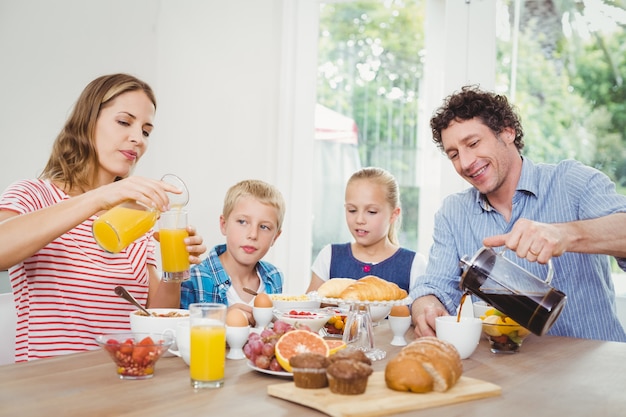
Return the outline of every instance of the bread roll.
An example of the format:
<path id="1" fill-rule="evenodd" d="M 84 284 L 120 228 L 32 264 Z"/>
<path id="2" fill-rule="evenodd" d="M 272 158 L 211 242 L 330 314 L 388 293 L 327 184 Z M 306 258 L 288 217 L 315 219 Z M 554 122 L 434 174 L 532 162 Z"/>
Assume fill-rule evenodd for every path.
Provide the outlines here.
<path id="1" fill-rule="evenodd" d="M 451 344 L 433 337 L 423 337 L 412 342 L 403 348 L 398 355 L 389 361 L 385 369 L 385 383 L 391 389 L 399 391 L 407 391 L 421 393 L 433 391 L 444 392 L 452 387 L 462 375 L 462 364 L 458 352 Z"/>
<path id="2" fill-rule="evenodd" d="M 318 294 L 322 297 L 334 298 L 338 298 L 343 290 L 356 281 L 355 279 L 349 278 L 331 278 L 322 284 L 317 290 Z"/>
<path id="3" fill-rule="evenodd" d="M 346 300 L 367 301 L 387 301 L 398 300 L 406 298 L 408 294 L 396 284 L 385 280 L 375 276 L 370 275 L 353 282 L 339 294 L 339 298 Z"/>
<path id="4" fill-rule="evenodd" d="M 422 364 L 430 360 L 424 355 L 420 358 L 416 357 L 408 361 L 407 357 L 396 356 L 387 363 L 385 370 L 385 381 L 388 388 L 398 391 L 407 391 L 419 393 L 425 393 L 433 390 L 434 382 L 431 375 Z"/>

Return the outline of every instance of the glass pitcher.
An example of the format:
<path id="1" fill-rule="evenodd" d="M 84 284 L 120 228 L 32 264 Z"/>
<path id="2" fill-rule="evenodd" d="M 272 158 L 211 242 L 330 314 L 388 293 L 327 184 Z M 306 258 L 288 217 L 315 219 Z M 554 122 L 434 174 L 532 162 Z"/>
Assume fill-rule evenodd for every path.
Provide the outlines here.
<path id="1" fill-rule="evenodd" d="M 540 336 L 547 332 L 561 313 L 566 301 L 566 295 L 550 286 L 553 273 L 552 262 L 548 263 L 549 270 L 545 282 L 504 257 L 503 252 L 497 253 L 491 248 L 483 247 L 469 260 L 467 255 L 462 258 L 460 264 L 463 270 L 460 285 L 462 290 L 473 294 L 508 316 L 533 333 Z"/>
<path id="2" fill-rule="evenodd" d="M 152 229 L 155 225 L 160 213 L 157 209 L 145 206 L 135 201 L 126 201 L 109 210 L 93 222 L 92 232 L 97 244 L 109 253 L 119 253 L 136 240 Z M 173 185 L 183 192 L 179 194 L 168 193 L 170 205 L 173 209 L 181 210 L 188 202 L 189 196 L 187 188 L 182 180 L 173 174 L 165 174 L 161 180 Z"/>

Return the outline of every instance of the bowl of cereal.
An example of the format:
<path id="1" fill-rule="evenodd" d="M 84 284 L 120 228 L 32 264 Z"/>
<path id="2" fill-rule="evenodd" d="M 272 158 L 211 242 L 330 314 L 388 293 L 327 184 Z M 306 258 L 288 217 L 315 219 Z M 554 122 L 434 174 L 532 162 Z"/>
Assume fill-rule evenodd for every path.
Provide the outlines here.
<path id="1" fill-rule="evenodd" d="M 148 317 L 143 311 L 137 310 L 130 313 L 130 328 L 133 333 L 150 333 L 162 335 L 169 334 L 175 338 L 178 322 L 189 322 L 189 311 L 185 309 L 163 308 L 151 308 L 147 310 L 152 314 Z M 167 349 L 163 356 L 173 356 Z"/>
<path id="2" fill-rule="evenodd" d="M 307 294 L 271 294 L 269 295 L 275 309 L 283 311 L 288 311 L 296 309 L 314 309 L 319 308 L 321 304 L 319 300 L 314 300 Z"/>

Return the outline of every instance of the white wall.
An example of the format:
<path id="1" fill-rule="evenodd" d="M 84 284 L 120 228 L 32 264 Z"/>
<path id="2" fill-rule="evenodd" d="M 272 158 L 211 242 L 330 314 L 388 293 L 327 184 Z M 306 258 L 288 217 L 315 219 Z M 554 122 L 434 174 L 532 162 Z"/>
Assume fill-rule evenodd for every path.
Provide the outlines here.
<path id="1" fill-rule="evenodd" d="M 209 246 L 223 242 L 218 226 L 224 194 L 229 186 L 245 178 L 262 179 L 279 186 L 287 201 L 287 215 L 283 233 L 267 258 L 281 267 L 286 275 L 286 291 L 302 292 L 308 284 L 310 273 L 311 164 L 315 94 L 315 56 L 317 36 L 317 2 L 313 0 L 183 0 L 0 0 L 0 189 L 18 179 L 36 177 L 44 166 L 52 143 L 79 93 L 91 79 L 106 73 L 129 72 L 149 82 L 157 95 L 157 114 L 148 152 L 137 168 L 137 174 L 156 178 L 167 172 L 176 173 L 185 180 L 190 190 L 190 221 L 197 226 Z"/>
<path id="2" fill-rule="evenodd" d="M 427 0 L 426 41 L 427 58 L 425 64 L 423 85 L 420 92 L 422 95 L 421 120 L 428 121 L 433 111 L 442 104 L 442 99 L 465 84 L 476 83 L 487 89 L 493 89 L 495 84 L 495 40 L 496 2 L 492 0 L 474 0 L 470 2 L 463 2 L 459 0 Z M 432 233 L 434 226 L 434 215 L 444 198 L 448 195 L 471 186 L 457 174 L 449 160 L 443 155 L 432 141 L 432 136 L 428 122 L 419 124 L 418 177 L 420 181 L 420 199 L 418 251 L 424 254 L 428 254 L 432 241 Z"/>

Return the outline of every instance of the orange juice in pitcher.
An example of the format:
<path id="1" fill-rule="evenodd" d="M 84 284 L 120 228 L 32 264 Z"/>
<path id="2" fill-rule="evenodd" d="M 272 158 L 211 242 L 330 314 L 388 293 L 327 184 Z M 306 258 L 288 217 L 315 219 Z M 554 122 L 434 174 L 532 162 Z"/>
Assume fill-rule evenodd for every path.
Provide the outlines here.
<path id="1" fill-rule="evenodd" d="M 92 228 L 93 235 L 97 243 L 106 251 L 112 253 L 117 253 L 121 251 L 134 241 L 149 231 L 155 225 L 158 215 L 158 211 L 133 202 L 125 202 L 109 210 L 94 221 Z"/>
<path id="2" fill-rule="evenodd" d="M 92 232 L 97 244 L 109 253 L 119 253 L 134 241 L 150 231 L 155 224 L 159 216 L 159 211 L 134 201 L 128 200 L 114 207 L 95 220 L 92 226 Z M 189 199 L 189 194 L 186 186 L 182 180 L 173 174 L 166 174 L 160 180 L 178 188 L 179 192 L 168 192 L 170 206 L 182 209 L 187 203 Z"/>

